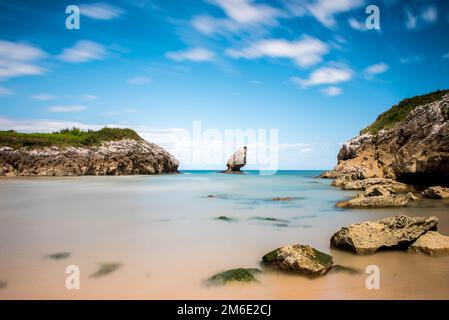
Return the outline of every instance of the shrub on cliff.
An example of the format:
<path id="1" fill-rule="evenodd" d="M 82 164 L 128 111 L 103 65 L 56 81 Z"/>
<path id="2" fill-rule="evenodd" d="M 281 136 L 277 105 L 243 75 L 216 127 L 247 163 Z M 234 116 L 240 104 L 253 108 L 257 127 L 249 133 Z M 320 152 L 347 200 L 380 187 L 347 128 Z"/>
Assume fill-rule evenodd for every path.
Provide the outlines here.
<path id="1" fill-rule="evenodd" d="M 65 129 L 51 133 L 19 133 L 12 130 L 6 131 L 0 131 L 0 146 L 7 146 L 15 149 L 23 147 L 35 148 L 52 146 L 65 147 L 73 146 L 74 147 L 86 147 L 98 145 L 105 141 L 115 141 L 127 139 L 138 140 L 143 140 L 133 129 L 111 128 L 106 127 L 97 131 L 91 130 L 80 130 L 79 128 Z"/>

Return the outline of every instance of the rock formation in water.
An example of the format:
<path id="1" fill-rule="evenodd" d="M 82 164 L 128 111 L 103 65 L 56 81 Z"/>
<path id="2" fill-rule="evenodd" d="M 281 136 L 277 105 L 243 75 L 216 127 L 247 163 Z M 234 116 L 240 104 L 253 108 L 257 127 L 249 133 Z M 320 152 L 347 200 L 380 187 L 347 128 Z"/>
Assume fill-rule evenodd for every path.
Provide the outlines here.
<path id="1" fill-rule="evenodd" d="M 242 173 L 240 169 L 244 166 L 246 165 L 247 149 L 246 145 L 244 147 L 238 150 L 228 159 L 227 164 L 227 170 L 223 172 L 225 173 Z"/>
<path id="2" fill-rule="evenodd" d="M 332 171 L 324 173 L 322 177 L 328 178 L 349 177 L 349 180 L 357 180 L 371 178 L 388 178 L 414 185 L 425 185 L 429 186 L 449 184 L 449 90 L 434 92 L 426 95 L 404 100 L 378 117 L 378 119 L 358 136 L 350 140 L 343 145 L 338 155 L 338 164 Z"/>
<path id="3" fill-rule="evenodd" d="M 432 187 L 428 188 L 422 192 L 422 196 L 426 198 L 437 199 L 449 199 L 449 188 L 444 188 L 440 186 L 434 186 L 436 187 Z"/>
<path id="4" fill-rule="evenodd" d="M 265 266 L 277 268 L 282 271 L 296 273 L 312 277 L 321 276 L 327 273 L 332 267 L 333 263 L 333 259 L 332 257 L 309 246 L 297 244 L 295 245 L 290 245 L 279 248 L 272 251 L 263 256 L 262 263 Z"/>
<path id="5" fill-rule="evenodd" d="M 396 216 L 394 217 L 389 217 L 373 222 L 369 221 L 365 222 L 357 223 L 344 227 L 333 235 L 331 239 L 331 247 L 337 248 L 348 249 L 358 254 L 371 254 L 381 249 L 406 248 L 408 247 L 426 232 L 436 230 L 438 222 L 438 218 L 434 217 L 418 217 Z"/>
<path id="6" fill-rule="evenodd" d="M 449 237 L 440 234 L 440 233 L 433 231 L 429 231 L 420 237 L 408 248 L 408 252 L 415 253 L 423 253 L 431 256 L 444 255 L 449 254 Z"/>
<path id="7" fill-rule="evenodd" d="M 155 144 L 140 140 L 127 139 L 116 141 L 104 141 L 99 146 L 79 147 L 62 147 L 54 146 L 39 148 L 24 147 L 17 149 L 9 147 L 0 147 L 0 176 L 68 176 L 91 175 L 121 175 L 152 174 L 173 173 L 177 172 L 179 162 L 165 150 Z"/>

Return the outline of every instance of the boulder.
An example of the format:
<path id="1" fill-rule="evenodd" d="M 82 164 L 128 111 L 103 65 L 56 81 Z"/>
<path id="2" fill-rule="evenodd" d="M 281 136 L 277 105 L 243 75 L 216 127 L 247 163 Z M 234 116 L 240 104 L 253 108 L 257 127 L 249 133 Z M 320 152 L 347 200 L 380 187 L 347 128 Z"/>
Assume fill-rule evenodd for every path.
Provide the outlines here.
<path id="1" fill-rule="evenodd" d="M 243 173 L 239 170 L 246 165 L 247 149 L 246 145 L 244 147 L 238 150 L 231 156 L 227 162 L 227 169 L 224 173 Z"/>
<path id="2" fill-rule="evenodd" d="M 437 199 L 449 199 L 449 188 L 444 188 L 440 186 L 435 186 L 427 189 L 422 192 L 422 196 L 426 198 Z"/>
<path id="3" fill-rule="evenodd" d="M 296 245 L 290 245 L 279 248 L 272 251 L 263 256 L 262 261 L 262 265 L 276 268 L 282 271 L 296 273 L 312 277 L 321 276 L 327 273 L 332 268 L 333 260 L 331 256 L 321 252 L 307 245 L 294 244 Z"/>
<path id="4" fill-rule="evenodd" d="M 417 239 L 408 249 L 409 252 L 414 253 L 423 253 L 432 256 L 449 254 L 449 237 L 440 234 L 440 233 L 433 231 L 429 231 L 424 234 Z"/>
<path id="5" fill-rule="evenodd" d="M 422 235 L 427 232 L 432 230 L 436 230 L 438 222 L 438 218 L 434 217 L 410 217 L 401 215 L 382 219 L 374 222 L 367 221 L 350 225 L 341 229 L 333 235 L 330 242 L 331 247 L 345 249 L 352 251 L 358 254 L 371 254 L 381 249 L 392 248 L 402 248 L 407 247 L 415 241 Z"/>
<path id="6" fill-rule="evenodd" d="M 387 196 L 396 195 L 396 193 L 392 188 L 391 186 L 387 185 L 374 185 L 366 188 L 364 195 L 367 197 L 383 196 Z"/>
<path id="7" fill-rule="evenodd" d="M 372 208 L 392 208 L 405 207 L 408 203 L 409 197 L 405 195 L 391 195 L 371 196 L 359 195 L 352 199 L 344 201 L 341 201 L 336 204 L 336 207 L 343 208 L 359 208 L 363 209 Z"/>
<path id="8" fill-rule="evenodd" d="M 240 268 L 236 269 L 233 269 L 221 272 L 209 278 L 208 281 L 209 284 L 222 285 L 228 284 L 234 282 L 248 283 L 249 282 L 255 282 L 257 281 L 254 275 L 261 272 L 259 269 L 249 268 L 251 269 Z"/>

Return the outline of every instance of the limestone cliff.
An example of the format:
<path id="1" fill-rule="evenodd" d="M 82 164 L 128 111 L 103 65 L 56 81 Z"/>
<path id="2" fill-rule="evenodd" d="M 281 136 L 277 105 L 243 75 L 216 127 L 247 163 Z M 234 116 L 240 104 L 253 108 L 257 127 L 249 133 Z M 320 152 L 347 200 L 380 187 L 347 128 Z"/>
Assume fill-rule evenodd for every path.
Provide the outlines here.
<path id="1" fill-rule="evenodd" d="M 411 184 L 426 185 L 447 185 L 449 181 L 449 90 L 434 92 L 426 95 L 404 100 L 383 114 L 370 126 L 362 131 L 360 135 L 346 142 L 341 148 L 337 158 L 339 163 L 332 171 L 324 173 L 322 177 L 337 178 L 343 175 L 350 176 L 354 179 L 379 178 L 389 178 Z M 415 105 L 422 102 L 427 102 L 420 105 Z"/>
<path id="2" fill-rule="evenodd" d="M 120 175 L 151 174 L 172 173 L 176 172 L 179 164 L 176 159 L 161 147 L 143 140 L 126 139 L 117 141 L 103 141 L 100 145 L 84 147 L 69 147 L 51 146 L 35 148 L 23 147 L 15 149 L 8 146 L 0 146 L 0 176 L 67 176 L 90 175 Z"/>

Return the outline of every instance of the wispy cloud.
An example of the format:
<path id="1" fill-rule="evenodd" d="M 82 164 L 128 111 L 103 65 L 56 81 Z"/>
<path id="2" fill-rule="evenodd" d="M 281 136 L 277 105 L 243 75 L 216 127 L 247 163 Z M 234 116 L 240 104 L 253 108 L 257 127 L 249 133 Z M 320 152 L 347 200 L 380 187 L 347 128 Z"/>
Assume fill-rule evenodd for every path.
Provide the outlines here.
<path id="1" fill-rule="evenodd" d="M 51 94 L 44 93 L 40 93 L 40 94 L 33 95 L 31 98 L 35 100 L 41 100 L 43 101 L 52 100 L 56 98 L 56 96 Z"/>
<path id="2" fill-rule="evenodd" d="M 365 23 L 361 22 L 356 19 L 352 17 L 348 19 L 348 23 L 350 26 L 352 28 L 359 31 L 367 31 L 367 29 Z"/>
<path id="3" fill-rule="evenodd" d="M 375 64 L 371 65 L 366 68 L 365 69 L 363 73 L 366 79 L 372 79 L 375 75 L 384 73 L 385 72 L 389 70 L 389 65 L 383 62 L 382 62 Z"/>
<path id="4" fill-rule="evenodd" d="M 417 63 L 422 62 L 425 58 L 424 56 L 420 55 L 413 55 L 411 56 L 407 56 L 399 58 L 399 62 L 402 64 L 406 64 Z"/>
<path id="5" fill-rule="evenodd" d="M 228 49 L 227 54 L 233 58 L 255 59 L 264 57 L 277 58 L 285 58 L 293 60 L 299 67 L 304 68 L 312 66 L 322 61 L 324 56 L 329 50 L 327 45 L 319 39 L 307 36 L 303 36 L 300 40 L 290 42 L 286 40 L 280 39 L 261 40 L 252 44 L 248 47 L 240 50 L 236 49 Z"/>
<path id="6" fill-rule="evenodd" d="M 198 47 L 196 48 L 192 48 L 181 51 L 173 52 L 168 52 L 166 53 L 166 57 L 172 60 L 177 61 L 182 61 L 187 60 L 195 62 L 209 62 L 214 60 L 215 58 L 215 53 L 207 49 Z"/>
<path id="7" fill-rule="evenodd" d="M 444 59 L 449 59 L 449 52 L 445 54 L 443 56 Z"/>
<path id="8" fill-rule="evenodd" d="M 304 5 L 305 9 L 320 22 L 327 27 L 334 27 L 336 24 L 336 20 L 335 15 L 355 9 L 362 6 L 366 2 L 363 0 L 331 0 L 333 1 L 325 0 L 316 0 Z"/>
<path id="9" fill-rule="evenodd" d="M 330 97 L 337 96 L 337 95 L 341 95 L 343 92 L 341 88 L 340 87 L 332 86 L 328 86 L 330 87 L 323 88 L 321 91 L 326 95 Z"/>
<path id="10" fill-rule="evenodd" d="M 11 95 L 15 94 L 15 92 L 7 88 L 0 86 L 0 96 L 5 95 Z"/>
<path id="11" fill-rule="evenodd" d="M 85 94 L 83 95 L 82 95 L 80 99 L 84 101 L 90 101 L 97 100 L 98 98 L 98 96 L 90 94 Z"/>
<path id="12" fill-rule="evenodd" d="M 209 0 L 208 2 L 220 8 L 226 14 L 226 18 L 216 18 L 210 15 L 200 15 L 193 18 L 192 25 L 201 32 L 209 35 L 211 34 L 223 32 L 223 30 L 234 31 L 266 25 L 273 25 L 277 23 L 277 18 L 283 15 L 282 11 L 266 4 L 256 3 L 252 0 Z"/>
<path id="13" fill-rule="evenodd" d="M 91 3 L 93 4 L 80 5 L 80 13 L 85 16 L 93 19 L 102 20 L 108 20 L 119 17 L 124 13 L 124 10 L 112 5 L 104 3 Z"/>
<path id="14" fill-rule="evenodd" d="M 427 5 L 429 6 L 424 7 L 417 11 L 414 11 L 410 9 L 405 9 L 405 16 L 406 18 L 405 23 L 405 27 L 410 30 L 413 30 L 435 22 L 438 20 L 438 12 L 437 8 L 431 5 Z"/>
<path id="15" fill-rule="evenodd" d="M 44 51 L 36 47 L 23 43 L 0 40 L 0 80 L 4 80 L 15 77 L 30 75 L 39 75 L 45 73 L 46 70 L 36 64 L 37 61 L 46 57 L 47 55 Z"/>
<path id="16" fill-rule="evenodd" d="M 80 105 L 70 105 L 68 106 L 53 106 L 48 109 L 49 112 L 58 113 L 64 113 L 81 112 L 86 110 L 87 108 L 86 106 Z"/>
<path id="17" fill-rule="evenodd" d="M 93 60 L 100 60 L 104 59 L 107 52 L 103 45 L 92 41 L 86 40 L 80 40 L 72 47 L 63 49 L 63 51 L 58 57 L 60 60 L 71 63 L 78 63 L 87 62 Z"/>
<path id="18" fill-rule="evenodd" d="M 336 84 L 344 82 L 351 80 L 353 75 L 353 71 L 349 67 L 342 65 L 338 65 L 334 66 L 328 66 L 322 67 L 312 72 L 307 79 L 302 79 L 298 77 L 291 77 L 290 81 L 296 85 L 302 88 L 313 86 L 329 84 Z"/>
<path id="19" fill-rule="evenodd" d="M 143 85 L 151 82 L 151 79 L 149 77 L 143 76 L 137 76 L 127 79 L 127 81 L 129 84 L 138 85 Z"/>

